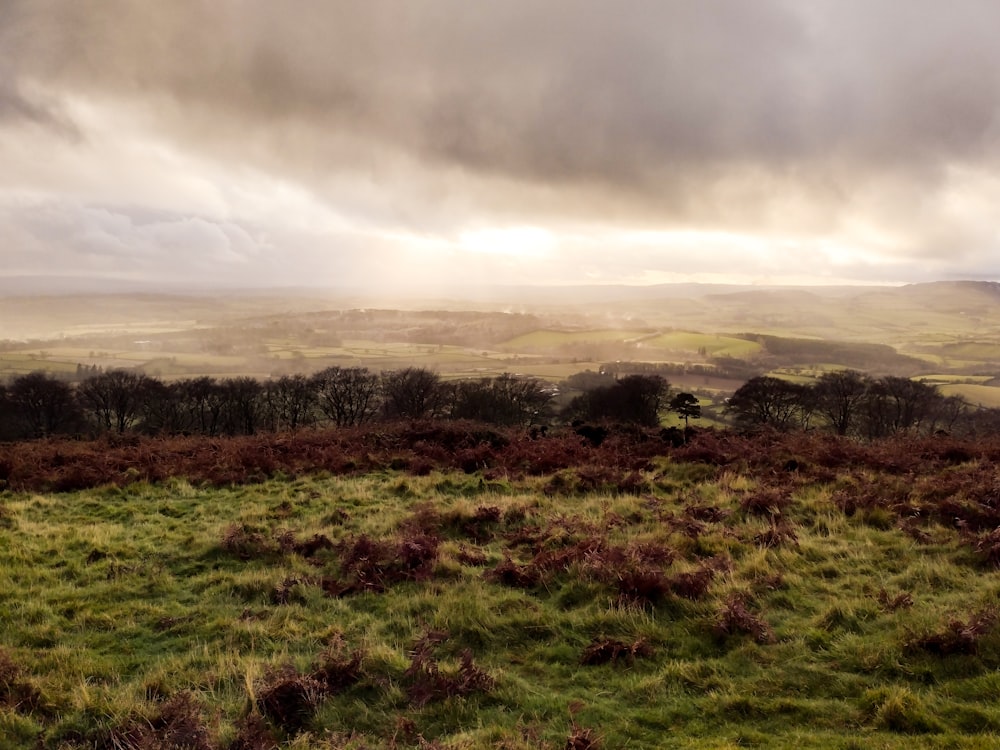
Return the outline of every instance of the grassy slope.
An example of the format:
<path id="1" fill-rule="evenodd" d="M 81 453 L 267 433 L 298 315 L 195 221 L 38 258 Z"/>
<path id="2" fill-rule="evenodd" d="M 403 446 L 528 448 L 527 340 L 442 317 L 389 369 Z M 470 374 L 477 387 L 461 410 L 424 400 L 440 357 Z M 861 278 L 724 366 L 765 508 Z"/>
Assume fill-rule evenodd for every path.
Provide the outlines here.
<path id="1" fill-rule="evenodd" d="M 304 478 L 229 489 L 198 489 L 183 481 L 63 494 L 3 494 L 0 509 L 0 645 L 15 674 L 0 695 L 0 748 L 31 748 L 41 733 L 46 747 L 113 746 L 142 717 L 155 724 L 163 698 L 191 690 L 211 747 L 227 747 L 252 702 L 276 681 L 268 671 L 288 663 L 304 674 L 331 648 L 363 653 L 360 682 L 323 700 L 295 740 L 275 732 L 296 747 L 439 746 L 461 748 L 564 747 L 575 726 L 577 739 L 598 735 L 606 747 L 895 747 L 920 746 L 978 747 L 999 741 L 1000 638 L 991 626 L 970 652 L 938 656 L 919 640 L 989 608 L 1000 591 L 999 574 L 982 567 L 955 530 L 928 522 L 918 534 L 905 534 L 881 504 L 862 505 L 875 488 L 895 493 L 900 482 L 865 470 L 774 477 L 660 459 L 644 476 L 637 496 L 578 492 L 572 473 L 510 482 L 435 473 L 422 478 L 386 473 L 353 478 Z M 424 534 L 441 541 L 433 560 L 382 591 L 328 598 L 318 584 L 321 578 L 357 583 L 343 556 L 362 535 L 397 547 Z M 492 689 L 420 704 L 414 697 L 410 654 L 423 633 L 448 633 L 433 650 L 434 668 L 454 676 L 464 648 L 495 682 Z M 736 597 L 770 632 L 719 634 L 720 615 Z M 637 570 L 662 581 L 700 570 L 712 580 L 705 592 L 688 599 L 675 588 L 636 584 Z M 586 648 L 599 638 L 612 638 L 639 655 L 594 667 L 580 663 Z M 341 547 L 306 556 L 289 545 L 319 532 Z M 953 478 L 989 469 L 969 464 L 950 471 Z M 33 699 L 13 706 L 11 684 Z M 512 570 L 539 577 L 517 586 Z"/>
<path id="2" fill-rule="evenodd" d="M 949 384 L 939 387 L 942 393 L 947 396 L 957 395 L 964 399 L 970 404 L 983 406 L 989 408 L 1000 408 L 1000 388 L 988 385 L 964 384 Z"/>

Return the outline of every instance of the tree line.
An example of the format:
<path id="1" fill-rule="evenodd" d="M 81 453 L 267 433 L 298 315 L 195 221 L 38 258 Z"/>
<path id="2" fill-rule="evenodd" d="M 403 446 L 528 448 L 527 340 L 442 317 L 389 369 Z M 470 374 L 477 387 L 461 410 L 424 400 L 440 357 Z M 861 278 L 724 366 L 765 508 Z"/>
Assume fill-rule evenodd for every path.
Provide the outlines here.
<path id="1" fill-rule="evenodd" d="M 248 435 L 263 431 L 284 431 L 310 426 L 352 427 L 379 420 L 434 418 L 471 419 L 510 427 L 546 418 L 553 393 L 543 381 L 506 374 L 469 381 L 444 382 L 432 371 L 416 367 L 381 373 L 360 367 L 331 367 L 309 376 L 298 374 L 262 381 L 249 377 L 222 378 L 203 377 L 166 382 L 133 370 L 114 370 L 93 374 L 73 384 L 42 372 L 34 372 L 14 378 L 7 386 L 0 386 L 0 436 L 8 440 L 64 435 L 137 432 L 152 434 Z"/>
<path id="2" fill-rule="evenodd" d="M 249 377 L 222 378 L 202 377 L 166 382 L 131 369 L 96 372 L 72 383 L 37 370 L 0 385 L 0 439 L 14 440 L 63 435 L 93 435 L 106 433 L 185 434 L 228 436 L 320 426 L 351 427 L 382 420 L 417 419 L 466 419 L 503 426 L 543 425 L 552 422 L 622 422 L 657 428 L 666 411 L 674 412 L 686 422 L 701 417 L 699 400 L 689 393 L 672 393 L 668 381 L 656 374 L 581 373 L 566 380 L 565 385 L 582 392 L 556 408 L 558 388 L 541 380 L 507 373 L 473 380 L 443 381 L 435 371 L 414 367 L 378 373 L 363 367 L 330 367 L 311 375 L 294 374 L 262 381 Z M 902 433 L 932 434 L 941 430 L 961 434 L 1000 431 L 1000 410 L 973 409 L 960 398 L 944 396 L 935 386 L 902 377 L 873 377 L 849 370 L 826 373 L 809 385 L 767 376 L 752 377 L 728 399 L 723 414 L 739 429 L 766 428 L 787 431 L 819 428 L 864 439 L 876 439 Z"/>
<path id="3" fill-rule="evenodd" d="M 900 434 L 928 435 L 943 432 L 965 434 L 996 432 L 1000 427 L 1000 410 L 973 408 L 959 396 L 946 396 L 934 385 L 904 377 L 895 376 L 873 377 L 858 371 L 844 370 L 825 373 L 811 383 L 803 384 L 769 376 L 754 377 L 741 386 L 726 403 L 725 412 L 740 428 L 769 428 L 784 431 L 824 428 L 841 435 L 873 440 Z"/>

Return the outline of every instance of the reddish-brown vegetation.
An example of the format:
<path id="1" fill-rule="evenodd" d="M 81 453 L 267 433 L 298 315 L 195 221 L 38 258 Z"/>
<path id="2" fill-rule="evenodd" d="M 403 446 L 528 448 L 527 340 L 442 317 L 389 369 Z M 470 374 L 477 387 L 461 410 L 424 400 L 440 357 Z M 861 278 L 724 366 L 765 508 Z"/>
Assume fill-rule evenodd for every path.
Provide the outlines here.
<path id="1" fill-rule="evenodd" d="M 934 480 L 904 486 L 978 529 L 1000 527 L 1000 490 L 996 477 L 984 467 L 1000 459 L 1000 437 L 972 441 L 948 437 L 903 437 L 868 444 L 824 433 L 762 433 L 746 435 L 731 431 L 698 430 L 682 447 L 665 443 L 655 429 L 613 429 L 598 447 L 584 441 L 570 429 L 549 431 L 545 437 L 533 439 L 524 430 L 496 428 L 470 422 L 444 420 L 379 424 L 355 428 L 306 430 L 229 438 L 109 436 L 87 441 L 52 439 L 0 444 L 0 485 L 17 491 L 64 491 L 178 477 L 213 486 L 257 482 L 277 474 L 288 476 L 320 472 L 351 475 L 390 469 L 423 475 L 434 469 L 482 471 L 494 478 L 552 474 L 549 491 L 572 493 L 596 489 L 633 493 L 645 491 L 646 480 L 639 472 L 650 470 L 653 457 L 670 454 L 675 461 L 732 467 L 775 479 L 774 486 L 743 499 L 746 512 L 769 515 L 784 509 L 790 488 L 809 481 L 830 481 L 849 469 L 860 484 L 854 504 L 883 500 L 882 487 L 864 487 L 863 470 L 885 477 L 935 476 Z M 714 522 L 711 516 L 692 515 L 695 520 Z"/>
<path id="2" fill-rule="evenodd" d="M 586 665 L 597 665 L 624 661 L 630 664 L 637 658 L 647 658 L 653 655 L 653 650 L 647 642 L 641 639 L 629 643 L 616 639 L 602 637 L 593 639 L 585 649 L 581 657 L 581 664 Z"/>
<path id="3" fill-rule="evenodd" d="M 774 639 L 773 631 L 766 621 L 750 611 L 746 597 L 740 594 L 734 594 L 728 597 L 718 614 L 714 630 L 717 636 L 724 637 L 740 634 L 750 635 L 759 643 L 772 643 Z"/>
<path id="4" fill-rule="evenodd" d="M 319 662 L 311 673 L 301 673 L 289 664 L 272 670 L 265 675 L 256 687 L 255 708 L 278 729 L 287 734 L 294 735 L 301 731 L 308 725 L 321 702 L 327 697 L 341 693 L 360 681 L 363 656 L 359 650 L 347 655 L 344 642 L 338 639 L 321 656 Z M 251 741 L 269 741 L 271 736 L 260 723 L 247 722 L 241 730 L 241 737 L 245 732 L 244 747 L 254 747 Z"/>
<path id="5" fill-rule="evenodd" d="M 351 539 L 347 539 L 336 546 L 340 561 L 340 579 L 324 579 L 322 586 L 329 596 L 344 596 L 367 591 L 378 592 L 384 591 L 393 584 L 408 580 L 426 580 L 430 576 L 433 565 L 438 556 L 439 538 L 426 534 L 403 535 L 398 540 L 376 540 L 364 535 Z"/>
<path id="6" fill-rule="evenodd" d="M 914 637 L 907 644 L 909 651 L 922 651 L 940 656 L 947 656 L 955 654 L 976 654 L 979 649 L 979 643 L 983 637 L 992 630 L 998 619 L 998 614 L 995 608 L 989 607 L 974 614 L 966 621 L 952 618 L 942 630 Z"/>
<path id="7" fill-rule="evenodd" d="M 25 670 L 18 664 L 14 660 L 6 650 L 0 647 L 0 705 L 21 713 L 45 712 L 43 697 L 39 690 L 26 679 Z"/>
<path id="8" fill-rule="evenodd" d="M 189 692 L 181 692 L 161 705 L 152 717 L 133 717 L 112 731 L 108 747 L 135 750 L 162 750 L 168 748 L 183 748 L 187 750 L 213 750 L 209 731 L 202 721 L 201 709 Z"/>
<path id="9" fill-rule="evenodd" d="M 901 592 L 893 596 L 888 593 L 885 588 L 881 588 L 876 596 L 877 601 L 886 611 L 891 612 L 912 607 L 914 602 L 912 595 L 908 592 Z"/>
<path id="10" fill-rule="evenodd" d="M 446 698 L 467 696 L 476 693 L 489 693 L 496 683 L 487 673 L 475 665 L 470 650 L 464 650 L 460 657 L 460 665 L 456 672 L 450 674 L 442 672 L 439 663 L 434 654 L 435 648 L 449 638 L 447 633 L 430 631 L 417 640 L 410 654 L 411 663 L 403 675 L 406 694 L 410 703 L 417 707 Z"/>

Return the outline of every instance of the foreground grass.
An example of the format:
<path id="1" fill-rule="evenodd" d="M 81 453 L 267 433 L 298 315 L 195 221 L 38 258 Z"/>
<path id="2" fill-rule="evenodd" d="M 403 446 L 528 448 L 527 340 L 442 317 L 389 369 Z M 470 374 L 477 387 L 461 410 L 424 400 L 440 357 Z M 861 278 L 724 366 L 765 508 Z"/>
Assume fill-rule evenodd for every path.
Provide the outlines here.
<path id="1" fill-rule="evenodd" d="M 972 551 L 958 530 L 927 521 L 917 533 L 880 507 L 844 508 L 844 498 L 876 478 L 762 476 L 661 460 L 644 473 L 637 494 L 586 493 L 562 476 L 489 481 L 478 475 L 432 473 L 424 478 L 386 472 L 351 478 L 302 478 L 227 489 L 201 489 L 179 480 L 59 494 L 4 493 L 0 504 L 0 748 L 537 747 L 912 747 L 978 747 L 1000 743 L 1000 630 L 993 625 L 1000 577 Z"/>

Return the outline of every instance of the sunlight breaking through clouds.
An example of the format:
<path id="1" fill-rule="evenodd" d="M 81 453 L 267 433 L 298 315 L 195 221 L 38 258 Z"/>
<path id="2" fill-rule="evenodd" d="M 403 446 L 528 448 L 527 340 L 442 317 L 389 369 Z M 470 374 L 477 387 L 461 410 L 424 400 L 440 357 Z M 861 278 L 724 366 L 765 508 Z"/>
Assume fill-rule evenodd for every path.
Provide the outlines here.
<path id="1" fill-rule="evenodd" d="M 1000 6 L 980 0 L 914 0 L 904 12 L 893 0 L 744 3 L 637 2 L 618 9 L 597 0 L 484 4 L 436 0 L 404 7 L 342 2 L 288 6 L 263 3 L 141 6 L 122 0 L 98 3 L 9 3 L 0 12 L 0 235 L 4 243 L 3 273 L 129 274 L 183 281 L 186 268 L 175 261 L 183 238 L 193 280 L 212 273 L 239 285 L 328 283 L 330 278 L 377 285 L 380 273 L 430 284 L 441 274 L 462 290 L 479 283 L 644 283 L 663 278 L 870 283 L 1000 277 L 1000 244 L 994 216 L 1000 193 L 1000 51 L 992 32 L 1000 26 Z M 123 217 L 88 233 L 79 226 L 101 210 Z M 247 262 L 229 277 L 233 256 L 220 251 L 223 239 Z M 116 270 L 100 247 L 117 247 L 123 262 Z M 159 220 L 171 227 L 148 231 Z"/>

